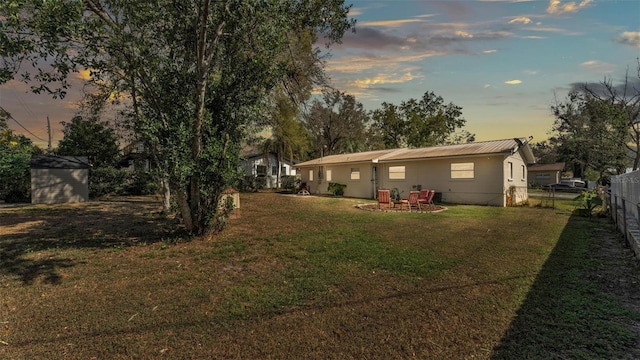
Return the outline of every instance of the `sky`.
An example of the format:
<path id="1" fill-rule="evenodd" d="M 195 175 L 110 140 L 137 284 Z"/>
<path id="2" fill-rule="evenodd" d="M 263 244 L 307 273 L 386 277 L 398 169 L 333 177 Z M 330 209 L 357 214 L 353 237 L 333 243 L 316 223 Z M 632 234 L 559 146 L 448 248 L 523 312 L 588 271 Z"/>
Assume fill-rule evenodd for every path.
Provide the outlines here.
<path id="1" fill-rule="evenodd" d="M 632 78 L 637 70 L 637 59 L 640 55 L 640 0 L 587 0 L 577 1 L 541 0 L 470 0 L 424 1 L 346 1 L 353 4 L 349 15 L 356 19 L 355 33 L 348 31 L 340 45 L 332 46 L 325 67 L 334 88 L 354 96 L 368 111 L 380 108 L 383 102 L 399 105 L 402 101 L 421 98 L 425 92 L 430 91 L 461 107 L 466 123 L 465 130 L 476 134 L 476 141 L 533 136 L 533 142 L 543 141 L 548 137 L 554 120 L 549 107 L 557 101 L 563 101 L 569 90 L 580 84 L 598 82 L 609 78 L 616 85 L 623 80 L 628 69 Z M 52 99 L 48 96 L 30 94 L 28 85 L 15 80 L 0 86 L 0 104 L 31 133 L 12 121 L 8 125 L 17 133 L 25 135 L 41 146 L 46 146 L 47 132 L 46 120 L 49 115 L 53 130 L 53 147 L 62 137 L 60 121 L 70 121 L 77 109 L 83 86 L 80 81 L 89 75 L 85 72 L 73 74 L 75 85 L 64 99 Z"/>

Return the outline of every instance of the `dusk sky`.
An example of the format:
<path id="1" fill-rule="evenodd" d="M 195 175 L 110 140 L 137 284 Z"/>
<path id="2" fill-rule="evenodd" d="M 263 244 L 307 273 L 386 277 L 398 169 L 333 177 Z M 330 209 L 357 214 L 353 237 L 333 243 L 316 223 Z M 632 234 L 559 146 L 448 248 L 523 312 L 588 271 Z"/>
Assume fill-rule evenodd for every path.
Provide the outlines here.
<path id="1" fill-rule="evenodd" d="M 399 103 L 410 98 L 418 99 L 428 90 L 463 108 L 463 116 L 467 121 L 466 130 L 476 134 L 477 141 L 534 135 L 533 143 L 546 139 L 554 119 L 549 108 L 556 97 L 561 101 L 573 85 L 588 82 L 598 82 L 608 78 L 619 84 L 628 68 L 631 77 L 636 75 L 637 59 L 640 55 L 640 0 L 612 1 L 585 0 L 581 1 L 492 1 L 455 1 L 353 1 L 351 16 L 357 19 L 356 32 L 346 34 L 342 45 L 333 47 L 326 68 L 335 88 L 353 95 L 369 110 L 379 108 L 382 102 Z M 0 105 L 41 140 L 29 134 L 12 121 L 8 122 L 12 129 L 31 138 L 38 145 L 46 145 L 41 139 L 47 139 L 46 116 L 50 116 L 54 132 L 54 147 L 62 137 L 59 122 L 71 120 L 83 87 L 79 82 L 64 100 L 52 100 L 48 96 L 28 94 L 28 86 L 15 80 L 0 86 Z M 78 80 L 83 74 L 76 74 Z"/>

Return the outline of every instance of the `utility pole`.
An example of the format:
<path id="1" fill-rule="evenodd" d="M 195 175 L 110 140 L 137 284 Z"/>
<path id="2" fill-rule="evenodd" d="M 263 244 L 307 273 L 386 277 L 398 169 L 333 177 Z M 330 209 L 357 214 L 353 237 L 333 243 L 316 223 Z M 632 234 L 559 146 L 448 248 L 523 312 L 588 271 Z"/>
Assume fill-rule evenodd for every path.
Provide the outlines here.
<path id="1" fill-rule="evenodd" d="M 51 153 L 52 149 L 52 129 L 51 129 L 49 116 L 47 116 L 47 121 L 48 139 L 48 152 Z"/>

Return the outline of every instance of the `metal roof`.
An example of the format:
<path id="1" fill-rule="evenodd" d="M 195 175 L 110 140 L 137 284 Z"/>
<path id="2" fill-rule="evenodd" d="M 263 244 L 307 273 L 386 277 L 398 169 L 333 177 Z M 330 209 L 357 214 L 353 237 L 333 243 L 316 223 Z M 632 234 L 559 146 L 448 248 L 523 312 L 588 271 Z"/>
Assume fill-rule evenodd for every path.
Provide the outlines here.
<path id="1" fill-rule="evenodd" d="M 464 156 L 514 153 L 520 149 L 523 154 L 525 162 L 530 163 L 536 162 L 532 152 L 525 138 L 508 139 L 478 142 L 464 144 L 448 145 L 411 149 L 405 148 L 336 155 L 326 156 L 297 164 L 298 167 L 312 166 L 334 164 L 342 164 L 364 162 L 387 162 L 405 160 L 413 160 L 435 158 Z"/>
<path id="2" fill-rule="evenodd" d="M 560 163 L 544 164 L 532 164 L 528 166 L 528 170 L 531 171 L 561 171 L 565 168 L 565 163 L 563 162 L 558 162 Z"/>
<path id="3" fill-rule="evenodd" d="M 88 157 L 84 156 L 58 156 L 56 155 L 52 156 L 36 155 L 32 155 L 30 163 L 30 168 L 33 169 L 88 169 L 90 166 L 88 162 Z"/>

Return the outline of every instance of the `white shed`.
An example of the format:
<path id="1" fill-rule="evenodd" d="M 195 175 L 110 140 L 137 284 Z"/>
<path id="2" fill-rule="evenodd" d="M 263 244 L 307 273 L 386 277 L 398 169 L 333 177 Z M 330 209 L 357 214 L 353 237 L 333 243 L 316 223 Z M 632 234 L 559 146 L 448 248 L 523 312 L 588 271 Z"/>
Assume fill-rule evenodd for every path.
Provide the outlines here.
<path id="1" fill-rule="evenodd" d="M 89 201 L 89 167 L 88 158 L 83 156 L 44 156 L 34 155 L 31 159 L 30 167 L 31 171 L 31 200 L 32 204 L 46 204 Z"/>

